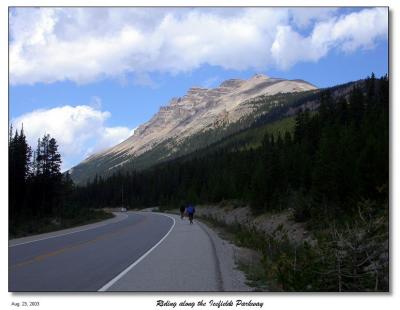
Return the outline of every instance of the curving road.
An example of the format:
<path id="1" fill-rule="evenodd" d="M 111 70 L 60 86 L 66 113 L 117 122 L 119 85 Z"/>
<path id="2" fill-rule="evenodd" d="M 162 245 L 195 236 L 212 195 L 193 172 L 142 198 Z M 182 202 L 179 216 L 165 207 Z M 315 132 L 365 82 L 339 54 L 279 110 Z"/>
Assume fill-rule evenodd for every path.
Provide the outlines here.
<path id="1" fill-rule="evenodd" d="M 96 225 L 88 229 L 74 231 L 64 234 L 47 237 L 42 240 L 31 240 L 19 243 L 14 242 L 9 247 L 9 291 L 15 292 L 26 291 L 97 291 L 133 262 L 138 259 L 162 239 L 172 227 L 174 220 L 168 217 L 156 214 L 126 212 L 128 213 L 117 221 L 110 221 L 107 225 L 102 224 Z"/>
<path id="2" fill-rule="evenodd" d="M 127 212 L 112 220 L 79 228 L 48 234 L 9 241 L 9 292 L 65 291 L 217 291 L 222 289 L 215 249 L 206 231 L 196 222 L 192 225 L 176 216 L 147 212 Z"/>

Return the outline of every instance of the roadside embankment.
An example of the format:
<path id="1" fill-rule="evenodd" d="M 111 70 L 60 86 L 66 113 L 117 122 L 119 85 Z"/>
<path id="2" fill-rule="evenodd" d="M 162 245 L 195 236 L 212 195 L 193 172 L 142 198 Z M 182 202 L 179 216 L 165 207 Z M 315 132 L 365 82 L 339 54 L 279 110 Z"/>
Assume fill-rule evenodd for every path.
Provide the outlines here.
<path id="1" fill-rule="evenodd" d="M 248 207 L 242 206 L 234 207 L 234 203 L 225 202 L 218 205 L 208 205 L 198 206 L 196 215 L 226 239 L 232 242 L 240 255 L 236 255 L 235 260 L 239 268 L 246 273 L 247 283 L 256 290 L 271 291 L 309 291 L 313 292 L 330 291 L 388 291 L 388 233 L 386 215 L 382 214 L 374 217 L 367 217 L 367 211 L 360 211 L 359 216 L 342 225 L 328 224 L 322 229 L 307 230 L 305 223 L 295 222 L 291 209 L 273 213 L 267 213 L 257 216 L 253 215 Z"/>
<path id="2" fill-rule="evenodd" d="M 257 216 L 253 216 L 249 207 L 239 207 L 235 208 L 229 205 L 224 206 L 218 205 L 201 205 L 197 207 L 197 215 L 201 217 L 209 218 L 220 223 L 224 223 L 226 225 L 239 225 L 243 228 L 250 230 L 255 230 L 266 235 L 273 236 L 277 239 L 287 237 L 290 242 L 294 244 L 299 244 L 305 241 L 313 245 L 316 242 L 311 233 L 306 229 L 304 224 L 296 222 L 292 219 L 292 213 L 289 209 L 278 213 L 267 213 Z"/>

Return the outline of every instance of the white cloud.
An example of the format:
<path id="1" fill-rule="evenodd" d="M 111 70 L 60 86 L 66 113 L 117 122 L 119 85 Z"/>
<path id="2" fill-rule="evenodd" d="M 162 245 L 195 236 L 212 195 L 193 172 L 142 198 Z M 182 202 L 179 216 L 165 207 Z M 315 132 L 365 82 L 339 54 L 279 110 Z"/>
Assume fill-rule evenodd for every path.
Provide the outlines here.
<path id="1" fill-rule="evenodd" d="M 76 157 L 80 159 L 83 155 L 88 155 L 94 152 L 100 151 L 121 142 L 133 134 L 134 130 L 126 127 L 107 127 L 105 124 L 106 120 L 112 115 L 108 112 L 99 110 L 92 106 L 83 105 L 77 106 L 71 106 L 70 105 L 44 110 L 37 110 L 22 115 L 12 121 L 14 128 L 21 128 L 22 124 L 29 143 L 34 149 L 37 144 L 37 139 L 45 134 L 49 134 L 56 139 L 59 145 L 59 149 L 64 161 L 63 169 L 70 165 L 71 159 Z"/>
<path id="2" fill-rule="evenodd" d="M 133 135 L 137 127 L 132 129 L 125 127 L 117 126 L 119 127 L 105 127 L 101 128 L 101 133 L 95 145 L 87 150 L 85 156 L 86 157 L 120 143 L 127 139 L 129 136 Z"/>
<path id="3" fill-rule="evenodd" d="M 382 38 L 387 38 L 387 10 L 383 8 L 367 9 L 349 14 L 345 16 L 333 17 L 325 21 L 316 22 L 310 36 L 303 36 L 295 31 L 291 26 L 279 26 L 276 36 L 271 48 L 271 54 L 279 68 L 285 69 L 289 68 L 298 62 L 311 61 L 315 62 L 328 54 L 330 50 L 335 49 L 347 53 L 351 53 L 358 49 L 369 49 L 374 47 L 376 41 Z"/>
<path id="4" fill-rule="evenodd" d="M 314 21 L 320 21 L 328 19 L 334 15 L 338 10 L 337 8 L 315 8 L 309 9 L 311 8 L 302 7 L 304 8 L 297 8 L 291 9 L 291 13 L 293 24 L 297 27 L 301 29 L 307 28 L 307 27 L 311 26 Z"/>
<path id="5" fill-rule="evenodd" d="M 152 85 L 147 74 L 153 72 L 167 72 L 173 74 L 193 70 L 204 64 L 220 66 L 227 69 L 241 70 L 246 69 L 265 70 L 272 67 L 286 69 L 301 61 L 316 61 L 325 56 L 333 49 L 347 53 L 360 49 L 371 48 L 378 39 L 387 37 L 387 10 L 383 8 L 369 8 L 351 13 L 344 13 L 334 9 L 309 8 L 303 9 L 250 8 L 252 9 L 219 8 L 209 9 L 115 8 L 16 8 L 10 12 L 10 80 L 12 84 L 32 84 L 38 82 L 52 83 L 56 81 L 69 80 L 79 83 L 85 83 L 108 77 L 122 79 L 128 73 L 134 73 L 137 82 Z"/>

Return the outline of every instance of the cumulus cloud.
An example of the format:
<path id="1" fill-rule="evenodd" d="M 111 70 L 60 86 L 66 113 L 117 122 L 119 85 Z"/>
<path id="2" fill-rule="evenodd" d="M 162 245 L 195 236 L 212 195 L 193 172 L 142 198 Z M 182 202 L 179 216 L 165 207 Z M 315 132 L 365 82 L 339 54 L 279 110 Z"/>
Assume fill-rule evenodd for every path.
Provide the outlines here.
<path id="1" fill-rule="evenodd" d="M 351 13 L 345 16 L 333 17 L 327 20 L 316 23 L 311 33 L 307 36 L 303 36 L 295 31 L 291 26 L 279 26 L 277 32 L 276 36 L 271 48 L 271 55 L 280 68 L 287 69 L 301 61 L 311 61 L 315 62 L 327 55 L 329 51 L 335 48 L 346 53 L 351 53 L 358 49 L 369 49 L 374 47 L 376 41 L 381 38 L 387 38 L 387 31 L 388 21 L 387 10 L 382 8 L 375 9 L 367 9 L 357 12 Z"/>
<path id="2" fill-rule="evenodd" d="M 333 9 L 311 8 L 301 9 L 253 8 L 214 8 L 200 9 L 130 8 L 19 8 L 10 11 L 10 80 L 12 84 L 32 84 L 38 82 L 52 83 L 56 81 L 69 80 L 79 83 L 87 83 L 103 78 L 120 78 L 132 72 L 142 84 L 151 84 L 146 75 L 152 72 L 165 72 L 173 74 L 193 70 L 204 64 L 219 66 L 228 69 L 242 70 L 247 69 L 264 70 L 273 67 L 287 69 L 299 62 L 308 61 L 316 61 L 325 56 L 333 49 L 347 53 L 360 49 L 371 48 L 379 39 L 387 37 L 387 10 L 383 8 L 367 8 L 351 13 L 346 13 Z"/>
<path id="3" fill-rule="evenodd" d="M 86 157 L 120 143 L 127 139 L 129 136 L 133 135 L 137 127 L 132 129 L 126 127 L 118 126 L 116 127 L 105 127 L 101 128 L 99 137 L 94 146 L 87 149 L 85 156 Z"/>
<path id="4" fill-rule="evenodd" d="M 312 8 L 312 9 L 304 7 L 305 8 L 297 8 L 291 9 L 291 17 L 293 25 L 300 29 L 303 29 L 311 26 L 313 22 L 325 20 L 331 18 L 339 10 L 336 8 Z"/>
<path id="5" fill-rule="evenodd" d="M 12 120 L 13 126 L 20 129 L 23 125 L 26 136 L 30 145 L 35 148 L 37 144 L 37 140 L 45 134 L 49 134 L 57 140 L 62 157 L 67 160 L 76 156 L 81 157 L 85 155 L 89 155 L 94 152 L 100 151 L 121 142 L 133 134 L 134 130 L 126 127 L 106 127 L 105 122 L 112 115 L 107 111 L 102 111 L 92 106 L 85 105 L 75 106 L 68 105 L 45 110 L 36 110 L 22 115 Z"/>

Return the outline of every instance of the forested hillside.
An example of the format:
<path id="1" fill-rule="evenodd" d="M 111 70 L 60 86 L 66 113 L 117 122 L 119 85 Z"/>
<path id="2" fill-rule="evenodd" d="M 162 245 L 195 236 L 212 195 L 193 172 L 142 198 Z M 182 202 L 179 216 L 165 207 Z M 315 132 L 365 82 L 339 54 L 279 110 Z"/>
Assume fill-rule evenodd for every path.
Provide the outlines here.
<path id="1" fill-rule="evenodd" d="M 97 177 L 85 186 L 77 189 L 77 201 L 86 206 L 106 206 L 123 204 L 132 207 L 159 205 L 174 205 L 185 201 L 202 202 L 218 202 L 225 199 L 234 199 L 250 202 L 255 212 L 287 208 L 292 195 L 300 195 L 311 202 L 299 210 L 299 217 L 324 216 L 328 213 L 338 214 L 355 212 L 356 202 L 364 199 L 383 200 L 387 198 L 388 183 L 388 81 L 386 77 L 377 80 L 374 77 L 367 79 L 364 87 L 354 86 L 349 96 L 333 98 L 328 90 L 320 94 L 318 113 L 312 113 L 308 110 L 301 111 L 296 115 L 294 130 L 283 131 L 278 134 L 266 133 L 260 146 L 244 147 L 247 142 L 239 139 L 235 142 L 216 148 L 215 152 L 209 151 L 203 156 L 192 156 L 187 159 L 176 159 L 147 170 L 116 174 L 106 179 Z M 124 188 L 124 201 L 121 201 L 121 192 Z"/>
<path id="2" fill-rule="evenodd" d="M 173 98 L 145 123 L 140 125 L 130 137 L 117 145 L 92 155 L 70 170 L 71 176 L 75 183 L 83 183 L 97 175 L 107 177 L 120 170 L 136 169 L 144 169 L 154 165 L 189 153 L 202 148 L 224 137 L 248 126 L 254 122 L 254 117 L 260 116 L 259 112 L 268 113 L 286 105 L 317 90 L 315 86 L 303 80 L 287 80 L 279 78 L 272 78 L 258 73 L 248 80 L 232 79 L 224 81 L 216 88 L 209 88 L 191 87 L 183 97 Z M 261 105 L 263 109 L 258 109 Z"/>
<path id="3" fill-rule="evenodd" d="M 76 184 L 82 185 L 97 175 L 106 178 L 119 172 L 124 173 L 128 171 L 140 171 L 165 162 L 207 149 L 213 150 L 218 144 L 218 148 L 227 143 L 239 143 L 240 138 L 245 145 L 252 142 L 259 144 L 264 133 L 260 128 L 287 117 L 295 115 L 300 108 L 307 108 L 313 111 L 319 106 L 320 89 L 300 92 L 282 93 L 271 95 L 262 95 L 243 102 L 243 106 L 252 111 L 234 122 L 221 122 L 207 129 L 180 140 L 170 138 L 154 146 L 149 150 L 137 156 L 128 156 L 122 153 L 111 154 L 88 161 L 71 169 L 71 177 Z M 340 96 L 347 96 L 354 85 L 359 85 L 364 88 L 363 81 L 357 81 L 331 87 L 327 89 L 331 93 L 333 98 Z"/>
<path id="4" fill-rule="evenodd" d="M 250 231 L 238 226 L 229 228 L 243 246 L 252 247 L 262 254 L 262 269 L 256 277 L 265 277 L 267 289 L 289 291 L 385 291 L 389 289 L 388 221 L 389 187 L 389 82 L 387 76 L 377 79 L 373 75 L 361 83 L 353 84 L 348 92 L 323 91 L 316 96 L 313 111 L 299 103 L 296 115 L 268 122 L 225 138 L 195 153 L 140 171 L 134 170 L 124 173 L 120 172 L 107 178 L 96 177 L 84 186 L 75 188 L 73 201 L 77 205 L 96 208 L 122 205 L 132 208 L 142 208 L 148 206 L 159 206 L 163 208 L 175 208 L 182 203 L 217 204 L 223 201 L 230 201 L 237 205 L 249 205 L 255 215 L 291 210 L 295 221 L 304 223 L 314 235 L 316 242 L 313 246 L 305 242 L 294 246 L 285 239 L 260 234 L 256 229 Z M 263 139 L 257 140 L 261 132 Z"/>

